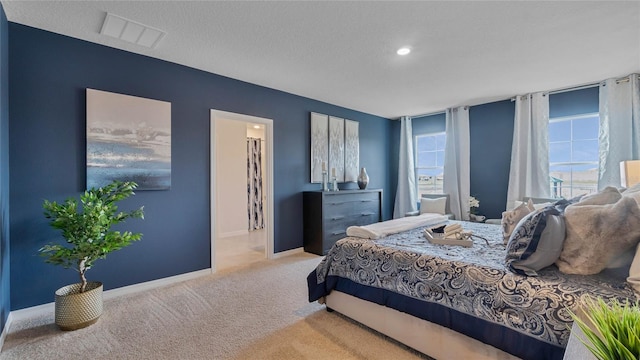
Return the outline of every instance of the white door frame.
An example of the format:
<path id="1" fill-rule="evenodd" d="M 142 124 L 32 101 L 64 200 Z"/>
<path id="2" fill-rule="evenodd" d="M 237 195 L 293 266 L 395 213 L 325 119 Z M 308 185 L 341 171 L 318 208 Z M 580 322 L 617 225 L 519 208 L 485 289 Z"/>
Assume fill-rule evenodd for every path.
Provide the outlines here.
<path id="1" fill-rule="evenodd" d="M 211 269 L 213 273 L 216 271 L 215 256 L 215 241 L 217 237 L 216 210 L 218 204 L 216 203 L 217 199 L 216 169 L 217 163 L 215 160 L 216 152 L 216 144 L 215 137 L 218 120 L 222 119 L 261 124 L 265 125 L 265 141 L 266 161 L 267 163 L 265 167 L 267 183 L 266 194 L 266 211 L 265 222 L 267 238 L 265 249 L 265 258 L 271 259 L 274 255 L 274 235 L 273 176 L 273 120 L 247 115 L 211 109 L 210 116 L 211 123 L 210 130 L 210 204 Z"/>

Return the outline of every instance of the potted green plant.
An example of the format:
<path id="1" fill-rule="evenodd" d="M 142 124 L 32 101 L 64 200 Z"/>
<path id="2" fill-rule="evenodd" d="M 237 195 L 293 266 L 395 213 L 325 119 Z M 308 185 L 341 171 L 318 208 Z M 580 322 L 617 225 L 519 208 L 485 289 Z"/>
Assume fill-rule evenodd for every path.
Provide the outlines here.
<path id="1" fill-rule="evenodd" d="M 133 190 L 138 186 L 135 182 L 123 182 L 115 181 L 105 186 L 87 190 L 80 196 L 81 208 L 75 198 L 67 198 L 63 204 L 45 200 L 43 204 L 45 217 L 50 219 L 50 224 L 53 228 L 61 230 L 68 246 L 52 243 L 44 246 L 38 250 L 47 263 L 75 269 L 80 277 L 80 283 L 65 286 L 57 290 L 55 295 L 55 322 L 62 330 L 74 330 L 88 326 L 96 322 L 102 313 L 102 282 L 87 282 L 86 273 L 91 268 L 96 260 L 105 258 L 107 254 L 127 246 L 141 239 L 142 233 L 123 232 L 111 230 L 112 226 L 122 222 L 128 218 L 144 218 L 143 207 L 129 212 L 119 212 L 116 203 L 134 194 Z"/>
<path id="2" fill-rule="evenodd" d="M 582 308 L 582 318 L 571 312 L 574 321 L 585 335 L 586 339 L 578 338 L 596 358 L 602 360 L 614 359 L 627 360 L 635 360 L 640 359 L 640 302 L 622 304 L 616 300 L 608 304 L 602 299 L 595 300 L 588 298 Z"/>

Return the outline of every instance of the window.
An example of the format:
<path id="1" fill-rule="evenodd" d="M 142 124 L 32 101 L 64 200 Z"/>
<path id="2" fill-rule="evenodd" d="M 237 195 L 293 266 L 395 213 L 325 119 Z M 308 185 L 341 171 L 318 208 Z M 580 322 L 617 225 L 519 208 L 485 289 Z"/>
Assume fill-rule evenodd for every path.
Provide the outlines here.
<path id="1" fill-rule="evenodd" d="M 416 166 L 415 171 L 417 179 L 417 194 L 420 198 L 422 194 L 443 193 L 443 181 L 444 157 L 446 134 L 443 132 L 423 135 L 415 136 L 415 147 L 416 151 L 415 162 Z"/>
<path id="2" fill-rule="evenodd" d="M 549 122 L 549 162 L 551 190 L 551 196 L 569 198 L 582 194 L 597 192 L 599 148 L 598 142 L 599 126 L 599 113 L 594 113 L 585 114 L 566 117 L 551 118 Z"/>

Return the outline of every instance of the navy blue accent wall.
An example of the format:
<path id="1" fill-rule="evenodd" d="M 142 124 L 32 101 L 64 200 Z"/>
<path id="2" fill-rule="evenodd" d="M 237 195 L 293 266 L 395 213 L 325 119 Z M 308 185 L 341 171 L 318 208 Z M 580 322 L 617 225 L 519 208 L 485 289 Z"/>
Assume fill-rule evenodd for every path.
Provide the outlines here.
<path id="1" fill-rule="evenodd" d="M 8 23 L 2 6 L 0 3 L 0 333 L 4 330 L 10 309 L 10 281 L 9 220 L 9 137 L 8 133 L 9 129 L 9 92 L 8 86 L 9 82 L 8 43 Z"/>
<path id="2" fill-rule="evenodd" d="M 501 213 L 505 210 L 507 199 L 507 193 L 511 156 L 511 151 L 514 125 L 515 103 L 508 100 L 496 102 L 470 107 L 469 112 L 470 140 L 470 194 L 480 201 L 479 213 L 490 218 L 501 218 Z"/>
<path id="3" fill-rule="evenodd" d="M 551 94 L 549 98 L 549 114 L 550 118 L 557 117 L 569 116 L 588 113 L 599 113 L 599 86 L 580 90 L 566 92 L 555 94 Z"/>
<path id="4" fill-rule="evenodd" d="M 399 161 L 399 154 L 400 132 L 401 124 L 400 120 L 392 121 L 390 134 L 391 140 L 391 153 L 389 177 L 389 184 L 392 189 L 393 195 L 391 206 L 391 215 L 393 215 L 393 210 L 395 203 L 395 193 L 397 188 Z M 440 132 L 445 131 L 445 113 L 436 115 L 414 118 L 412 120 L 412 132 L 413 136 L 429 133 Z"/>
<path id="5" fill-rule="evenodd" d="M 75 272 L 46 264 L 36 255 L 39 247 L 60 235 L 48 226 L 41 209 L 43 199 L 62 200 L 68 196 L 78 196 L 85 186 L 85 88 L 91 88 L 172 102 L 172 187 L 170 191 L 138 191 L 135 197 L 123 203 L 123 210 L 145 205 L 145 221 L 131 220 L 125 225 L 128 230 L 143 232 L 143 240 L 100 261 L 88 274 L 90 279 L 103 281 L 108 289 L 180 274 L 210 267 L 209 150 L 210 108 L 274 119 L 274 194 L 275 252 L 302 247 L 302 190 L 318 189 L 321 185 L 309 183 L 310 143 L 309 112 L 313 111 L 360 121 L 360 161 L 370 175 L 370 187 L 384 189 L 384 218 L 390 218 L 392 190 L 388 183 L 391 121 L 378 117 L 178 65 L 16 24 L 9 23 L 10 94 L 11 240 L 11 308 L 15 310 L 52 301 L 54 292 L 58 287 L 77 281 Z M 343 184 L 351 189 L 355 184 Z"/>
<path id="6" fill-rule="evenodd" d="M 444 113 L 437 114 L 428 116 L 420 117 L 412 119 L 412 132 L 414 136 L 427 134 L 434 133 L 445 132 L 446 128 L 446 114 Z"/>
<path id="7" fill-rule="evenodd" d="M 471 165 L 470 170 L 471 176 L 470 193 L 480 200 L 479 212 L 489 218 L 501 218 L 501 213 L 505 210 L 510 166 L 515 110 L 515 102 L 504 100 L 470 107 L 469 113 L 470 121 L 470 133 Z M 597 87 L 549 95 L 550 117 L 568 116 L 586 113 L 597 113 L 599 109 L 599 91 Z M 446 117 L 443 113 L 434 115 L 412 119 L 413 135 L 446 131 Z M 400 121 L 393 121 L 391 134 L 392 138 L 391 163 L 392 174 L 389 182 L 395 192 L 397 180 Z"/>
<path id="8" fill-rule="evenodd" d="M 511 101 L 507 100 L 470 107 L 469 114 L 471 160 L 470 173 L 470 193 L 480 201 L 479 212 L 489 218 L 500 218 L 506 204 L 506 195 L 508 183 L 515 106 Z M 444 113 L 413 119 L 413 136 L 446 131 L 446 115 Z"/>

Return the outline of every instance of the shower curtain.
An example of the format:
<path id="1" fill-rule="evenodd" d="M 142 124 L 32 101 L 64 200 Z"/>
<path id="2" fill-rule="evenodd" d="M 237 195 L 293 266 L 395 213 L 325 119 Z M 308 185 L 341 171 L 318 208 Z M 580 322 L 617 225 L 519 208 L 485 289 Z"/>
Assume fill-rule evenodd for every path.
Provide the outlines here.
<path id="1" fill-rule="evenodd" d="M 261 145 L 261 139 L 257 138 L 247 138 L 247 152 L 248 156 L 247 161 L 247 183 L 248 205 L 248 230 L 251 231 L 264 228 L 263 209 L 262 182 Z"/>

